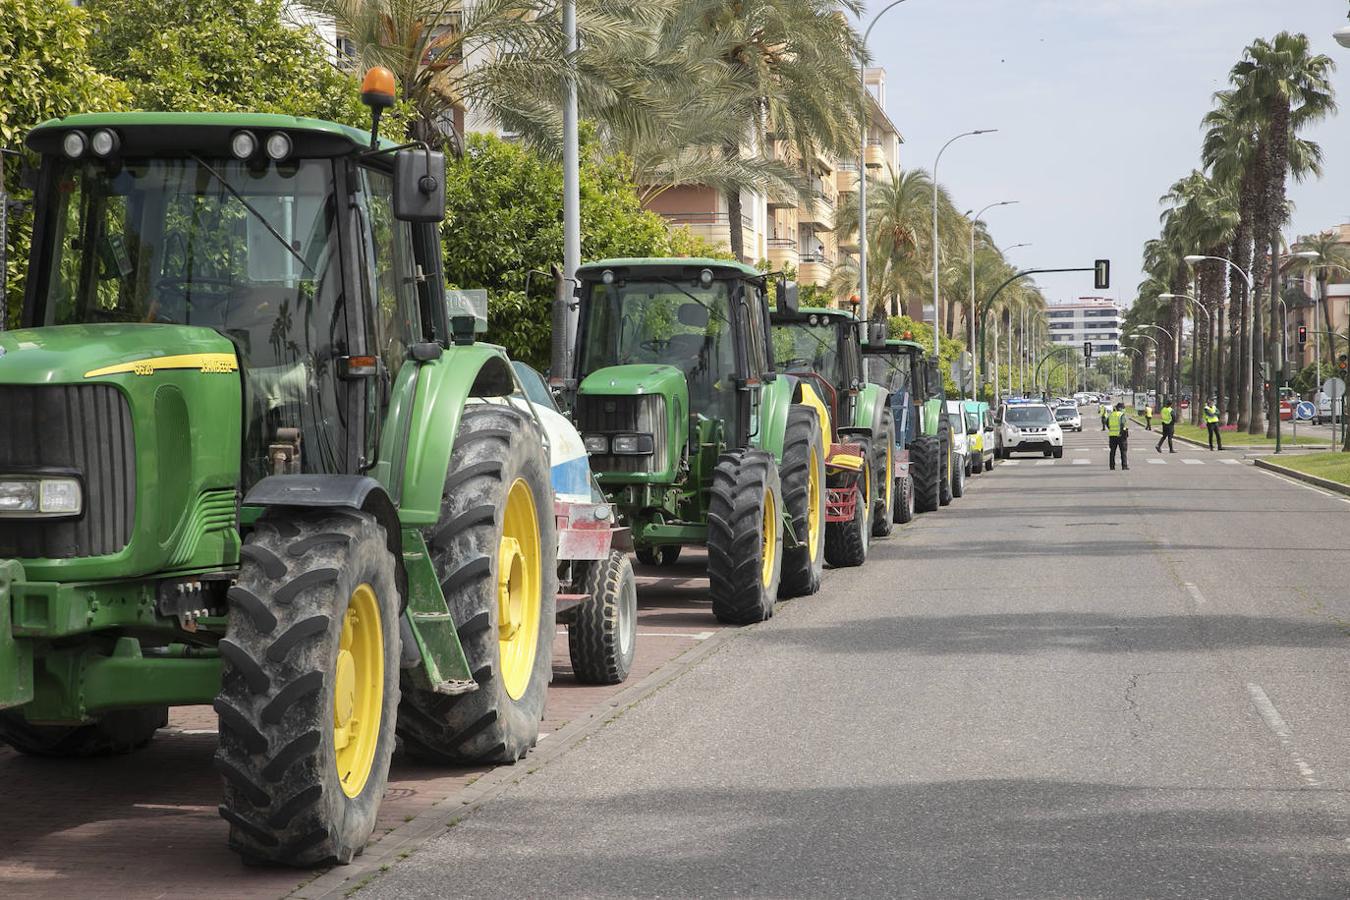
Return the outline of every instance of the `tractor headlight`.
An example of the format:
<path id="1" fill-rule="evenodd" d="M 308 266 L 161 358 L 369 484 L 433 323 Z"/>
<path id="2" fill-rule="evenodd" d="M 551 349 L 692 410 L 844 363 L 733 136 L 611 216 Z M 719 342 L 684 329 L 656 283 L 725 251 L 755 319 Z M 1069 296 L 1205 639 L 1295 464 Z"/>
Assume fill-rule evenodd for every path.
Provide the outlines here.
<path id="1" fill-rule="evenodd" d="M 588 454 L 606 454 L 609 450 L 609 440 L 607 436 L 603 435 L 585 435 L 583 439 L 583 445 Z"/>
<path id="2" fill-rule="evenodd" d="M 258 149 L 257 138 L 250 131 L 237 131 L 231 137 L 230 144 L 231 152 L 237 159 L 246 160 L 253 156 Z"/>
<path id="3" fill-rule="evenodd" d="M 63 151 L 69 158 L 74 159 L 81 157 L 85 153 L 88 144 L 86 136 L 83 132 L 72 130 L 64 135 L 62 142 L 62 147 Z"/>
<path id="4" fill-rule="evenodd" d="M 94 154 L 102 158 L 108 158 L 120 148 L 120 141 L 116 132 L 108 129 L 101 129 L 93 133 L 90 142 L 90 146 Z"/>
<path id="5" fill-rule="evenodd" d="M 19 517 L 58 517 L 77 516 L 82 512 L 83 502 L 81 486 L 77 478 L 66 476 L 12 476 L 0 476 L 0 516 Z"/>
<path id="6" fill-rule="evenodd" d="M 654 441 L 651 434 L 622 434 L 612 437 L 612 452 L 617 455 L 651 455 L 654 451 Z"/>
<path id="7" fill-rule="evenodd" d="M 285 132 L 274 132 L 266 138 L 265 148 L 267 155 L 275 161 L 281 161 L 289 157 L 292 151 L 292 141 Z"/>

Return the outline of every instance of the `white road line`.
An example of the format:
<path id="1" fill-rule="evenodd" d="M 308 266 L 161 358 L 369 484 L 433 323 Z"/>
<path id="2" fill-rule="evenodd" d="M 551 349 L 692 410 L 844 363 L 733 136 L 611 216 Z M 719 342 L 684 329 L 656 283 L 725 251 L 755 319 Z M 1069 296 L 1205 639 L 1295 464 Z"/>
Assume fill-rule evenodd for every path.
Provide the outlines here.
<path id="1" fill-rule="evenodd" d="M 1043 459 L 1035 462 L 1034 465 L 1037 466 L 1051 466 L 1055 463 L 1053 459 L 1047 460 Z"/>
<path id="2" fill-rule="evenodd" d="M 1206 599 L 1196 585 L 1190 582 L 1185 582 L 1184 586 L 1198 605 L 1205 605 Z"/>
<path id="3" fill-rule="evenodd" d="M 1224 458 L 1219 460 L 1220 464 L 1237 465 L 1241 464 L 1240 460 L 1228 458 Z"/>
<path id="4" fill-rule="evenodd" d="M 1077 448 L 1072 452 L 1084 454 L 1093 452 L 1090 448 Z"/>
<path id="5" fill-rule="evenodd" d="M 1202 460 L 1189 458 L 1184 458 L 1180 461 L 1184 464 L 1189 465 L 1203 465 L 1204 463 Z"/>
<path id="6" fill-rule="evenodd" d="M 1092 460 L 1085 459 L 1076 459 L 1072 460 L 1072 465 L 1090 465 Z"/>
<path id="7" fill-rule="evenodd" d="M 1149 464 L 1161 465 L 1165 465 L 1168 463 L 1164 460 L 1160 459 L 1148 459 L 1145 461 Z"/>
<path id="8" fill-rule="evenodd" d="M 1325 497 L 1343 502 L 1350 503 L 1350 497 L 1348 497 L 1328 492 L 1302 481 L 1290 478 L 1266 469 L 1258 469 L 1258 471 L 1282 481 L 1288 484 L 1311 491 Z"/>
<path id="9" fill-rule="evenodd" d="M 1290 739 L 1292 735 L 1289 729 L 1271 700 L 1259 685 L 1252 683 L 1247 683 L 1246 687 L 1259 714 L 1273 733 L 1283 741 Z"/>
<path id="10" fill-rule="evenodd" d="M 1021 460 L 1013 459 L 1007 459 L 1000 464 L 1010 466 L 1020 465 Z"/>
<path id="11" fill-rule="evenodd" d="M 637 637 L 658 638 L 682 638 L 696 640 L 705 640 L 713 636 L 715 632 L 709 631 L 694 633 L 645 632 L 638 632 Z"/>

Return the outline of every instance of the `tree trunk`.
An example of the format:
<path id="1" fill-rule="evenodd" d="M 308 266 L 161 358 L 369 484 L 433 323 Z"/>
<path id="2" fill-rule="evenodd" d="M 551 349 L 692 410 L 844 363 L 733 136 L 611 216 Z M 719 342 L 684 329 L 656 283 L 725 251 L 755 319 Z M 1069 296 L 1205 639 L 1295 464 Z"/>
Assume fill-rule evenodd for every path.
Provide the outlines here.
<path id="1" fill-rule="evenodd" d="M 1262 287 L 1268 274 L 1269 262 L 1264 246 L 1272 229 L 1272 208 L 1268 198 L 1271 160 L 1269 135 L 1259 138 L 1251 172 L 1257 192 L 1252 232 L 1251 269 L 1253 287 L 1251 301 L 1252 402 L 1248 433 L 1258 435 L 1263 432 L 1263 419 L 1266 414 L 1262 389 L 1264 356 Z"/>
<path id="2" fill-rule="evenodd" d="M 1271 406 L 1268 417 L 1267 437 L 1274 440 L 1279 414 L 1278 392 L 1277 387 L 1281 382 L 1285 364 L 1283 342 L 1284 338 L 1279 299 L 1280 272 L 1279 267 L 1279 237 L 1278 224 L 1274 221 L 1275 229 L 1271 234 L 1269 243 L 1270 263 L 1270 314 L 1268 352 L 1271 373 L 1270 380 L 1272 387 L 1268 393 L 1268 402 Z"/>
<path id="3" fill-rule="evenodd" d="M 730 189 L 725 194 L 728 213 L 729 239 L 731 253 L 737 261 L 747 262 L 744 251 L 744 236 L 742 228 L 742 201 L 739 189 Z"/>

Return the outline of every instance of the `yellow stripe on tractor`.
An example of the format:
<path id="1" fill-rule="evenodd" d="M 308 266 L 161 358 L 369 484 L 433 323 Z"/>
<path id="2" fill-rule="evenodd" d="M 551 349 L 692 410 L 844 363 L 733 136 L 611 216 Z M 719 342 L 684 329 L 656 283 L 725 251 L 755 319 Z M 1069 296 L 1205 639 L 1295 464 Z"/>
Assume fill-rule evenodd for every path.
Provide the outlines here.
<path id="1" fill-rule="evenodd" d="M 812 386 L 803 381 L 800 383 L 801 403 L 808 406 L 817 412 L 819 425 L 821 430 L 821 442 L 820 446 L 829 448 L 832 444 L 831 435 L 831 422 L 829 410 Z"/>

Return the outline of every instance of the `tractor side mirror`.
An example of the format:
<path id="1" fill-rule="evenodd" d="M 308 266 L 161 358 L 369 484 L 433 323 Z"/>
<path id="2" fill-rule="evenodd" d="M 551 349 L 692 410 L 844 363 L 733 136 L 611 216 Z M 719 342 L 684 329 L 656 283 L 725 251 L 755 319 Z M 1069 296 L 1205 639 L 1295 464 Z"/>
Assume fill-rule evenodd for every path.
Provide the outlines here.
<path id="1" fill-rule="evenodd" d="M 777 312 L 784 316 L 797 316 L 800 306 L 799 299 L 799 289 L 797 283 L 789 280 L 785 277 L 780 277 L 777 282 L 776 289 L 776 296 Z"/>
<path id="2" fill-rule="evenodd" d="M 446 212 L 445 161 L 443 153 L 415 147 L 397 151 L 394 160 L 394 178 L 393 211 L 396 219 L 412 222 L 437 223 L 443 221 Z"/>
<path id="3" fill-rule="evenodd" d="M 872 321 L 867 324 L 866 343 L 866 349 L 873 351 L 885 350 L 887 335 L 887 327 L 886 322 Z"/>

